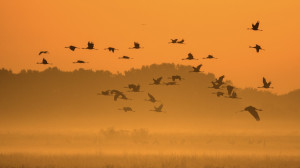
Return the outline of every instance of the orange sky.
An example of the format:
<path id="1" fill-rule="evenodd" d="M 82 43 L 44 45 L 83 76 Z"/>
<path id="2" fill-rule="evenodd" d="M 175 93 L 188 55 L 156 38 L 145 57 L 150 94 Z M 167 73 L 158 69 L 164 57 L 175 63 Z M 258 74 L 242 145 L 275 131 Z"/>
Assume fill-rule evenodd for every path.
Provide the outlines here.
<path id="1" fill-rule="evenodd" d="M 0 0 L 0 67 L 11 69 L 15 72 L 25 69 L 43 70 L 49 67 L 56 66 L 62 70 L 71 70 L 81 68 L 97 70 L 103 69 L 114 72 L 127 70 L 133 67 L 139 68 L 144 65 L 167 62 L 191 65 L 203 64 L 202 70 L 220 75 L 225 74 L 226 78 L 232 80 L 237 87 L 256 87 L 262 85 L 261 81 L 263 76 L 272 81 L 274 87 L 273 92 L 283 94 L 300 87 L 300 11 L 300 1 L 296 0 L 279 1 L 275 0 L 271 1 L 251 0 L 247 1 L 235 0 L 214 0 L 210 1 L 188 0 L 154 0 L 150 1 L 142 0 L 111 0 L 107 1 L 97 0 L 14 0 L 8 1 Z M 85 47 L 88 41 L 93 41 L 98 49 L 93 51 L 81 50 L 73 52 L 63 47 L 70 45 Z M 214 60 L 207 60 L 183 61 L 182 58 L 186 57 L 188 52 L 192 52 L 196 58 L 206 57 L 209 53 L 220 59 Z M 41 50 L 47 50 L 51 53 L 43 56 L 54 65 L 47 66 L 35 64 L 44 57 L 37 54 Z M 187 41 L 185 45 L 174 45 L 168 44 L 171 38 L 183 38 Z M 257 20 L 261 20 L 261 32 L 255 32 L 247 30 Z M 266 50 L 258 54 L 248 46 L 258 43 Z M 134 41 L 139 41 L 144 48 L 140 50 L 129 50 Z M 103 49 L 110 46 L 121 49 L 114 54 Z M 90 62 L 84 65 L 72 64 L 78 59 Z M 131 60 L 121 60 L 117 58 L 124 55 L 135 57 Z"/>

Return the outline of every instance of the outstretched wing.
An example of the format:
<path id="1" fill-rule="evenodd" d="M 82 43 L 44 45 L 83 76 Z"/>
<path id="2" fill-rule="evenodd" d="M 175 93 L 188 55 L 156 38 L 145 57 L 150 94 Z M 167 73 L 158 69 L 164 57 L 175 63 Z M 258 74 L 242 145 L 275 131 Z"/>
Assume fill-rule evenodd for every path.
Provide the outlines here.
<path id="1" fill-rule="evenodd" d="M 250 110 L 249 113 L 257 120 L 255 121 L 260 121 L 260 118 L 256 110 Z"/>
<path id="2" fill-rule="evenodd" d="M 114 97 L 114 101 L 118 101 L 117 100 L 120 95 L 121 94 L 115 94 Z"/>
<path id="3" fill-rule="evenodd" d="M 263 85 L 266 86 L 268 84 L 264 76 L 263 78 Z"/>
<path id="4" fill-rule="evenodd" d="M 162 77 L 160 77 L 156 80 L 159 82 L 162 80 Z"/>
<path id="5" fill-rule="evenodd" d="M 201 64 L 197 66 L 197 68 L 199 71 L 202 66 L 202 64 Z"/>
<path id="6" fill-rule="evenodd" d="M 163 106 L 163 104 L 162 104 L 157 108 L 160 112 L 162 110 Z"/>
<path id="7" fill-rule="evenodd" d="M 228 95 L 231 95 L 232 92 L 234 87 L 229 85 L 227 87 Z"/>
<path id="8" fill-rule="evenodd" d="M 149 93 L 148 94 L 148 95 L 151 100 L 155 100 L 154 96 Z"/>

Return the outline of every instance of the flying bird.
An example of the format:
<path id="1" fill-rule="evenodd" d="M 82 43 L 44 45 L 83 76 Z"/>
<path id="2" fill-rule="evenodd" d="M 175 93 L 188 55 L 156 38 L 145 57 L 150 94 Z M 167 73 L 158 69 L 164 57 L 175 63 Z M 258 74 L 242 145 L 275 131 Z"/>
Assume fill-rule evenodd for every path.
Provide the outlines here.
<path id="1" fill-rule="evenodd" d="M 193 55 L 191 54 L 193 53 L 188 53 L 188 57 L 181 60 L 198 60 L 196 59 L 195 59 Z"/>
<path id="2" fill-rule="evenodd" d="M 134 112 L 136 111 L 133 111 L 131 107 L 124 107 L 118 110 L 123 110 L 125 112 L 131 111 Z"/>
<path id="3" fill-rule="evenodd" d="M 124 100 L 128 100 L 128 99 L 122 92 L 118 92 L 116 93 L 115 93 L 114 97 L 114 101 L 118 101 L 117 100 L 119 97 Z"/>
<path id="4" fill-rule="evenodd" d="M 174 75 L 171 77 L 172 81 L 175 81 L 178 80 L 180 81 L 184 78 L 180 78 L 182 77 L 178 75 Z"/>
<path id="5" fill-rule="evenodd" d="M 194 70 L 190 72 L 203 72 L 201 71 L 200 70 L 201 66 L 202 68 L 202 64 L 201 64 L 196 67 L 192 67 L 193 69 Z"/>
<path id="6" fill-rule="evenodd" d="M 159 85 L 160 84 L 163 77 L 160 77 L 156 79 L 153 78 L 154 83 L 152 84 L 156 85 Z"/>
<path id="7" fill-rule="evenodd" d="M 71 45 L 67 47 L 64 48 L 69 48 L 70 50 L 75 51 L 76 47 L 77 49 L 78 47 Z"/>
<path id="8" fill-rule="evenodd" d="M 49 64 L 51 63 L 47 63 L 49 62 L 44 58 L 43 58 L 42 62 L 38 62 L 37 64 Z"/>
<path id="9" fill-rule="evenodd" d="M 179 39 L 171 39 L 171 42 L 168 43 L 177 43 L 177 40 Z"/>
<path id="10" fill-rule="evenodd" d="M 229 85 L 227 87 L 228 95 L 230 96 L 231 95 L 234 88 L 233 86 Z"/>
<path id="11" fill-rule="evenodd" d="M 78 60 L 75 62 L 72 63 L 81 63 L 79 64 L 85 63 L 89 63 L 82 60 Z"/>
<path id="12" fill-rule="evenodd" d="M 49 52 L 47 51 L 41 51 L 40 50 L 39 55 L 44 54 L 49 54 Z"/>
<path id="13" fill-rule="evenodd" d="M 130 84 L 128 86 L 129 89 L 132 89 L 132 92 L 140 92 L 140 85 Z"/>
<path id="14" fill-rule="evenodd" d="M 232 99 L 237 98 L 238 98 L 236 92 L 234 91 L 233 90 L 231 95 L 229 95 L 229 98 L 234 98 Z"/>
<path id="15" fill-rule="evenodd" d="M 216 83 L 220 83 L 224 84 L 223 80 L 225 76 L 224 75 L 220 76 L 217 80 L 216 78 Z"/>
<path id="16" fill-rule="evenodd" d="M 163 105 L 162 103 L 159 107 L 155 107 L 154 105 L 154 110 L 151 110 L 157 112 L 162 112 Z"/>
<path id="17" fill-rule="evenodd" d="M 252 106 L 249 106 L 247 107 L 243 110 L 240 112 L 247 111 L 257 120 L 255 121 L 260 121 L 260 118 L 257 111 L 263 111 L 260 109 L 258 109 Z"/>
<path id="18" fill-rule="evenodd" d="M 263 49 L 262 49 L 260 45 L 256 44 L 255 46 L 249 46 L 249 48 L 255 48 L 257 53 L 259 53 L 260 50 L 265 50 Z"/>
<path id="19" fill-rule="evenodd" d="M 207 55 L 209 56 L 202 58 L 205 59 L 218 59 L 212 55 Z"/>
<path id="20" fill-rule="evenodd" d="M 146 101 L 149 101 L 153 103 L 157 102 L 157 101 L 154 96 L 149 93 L 148 94 L 149 99 L 146 99 Z"/>
<path id="21" fill-rule="evenodd" d="M 211 83 L 214 85 L 211 87 L 208 88 L 220 89 L 220 85 L 221 87 L 222 83 L 217 83 L 212 81 Z"/>
<path id="22" fill-rule="evenodd" d="M 263 30 L 259 29 L 258 30 L 260 22 L 258 21 L 257 20 L 256 24 L 252 24 L 252 28 L 247 28 L 250 30 L 258 31 L 262 31 Z"/>
<path id="23" fill-rule="evenodd" d="M 225 94 L 222 92 L 218 92 L 216 93 L 218 97 L 223 96 Z"/>
<path id="24" fill-rule="evenodd" d="M 181 40 L 176 42 L 180 44 L 184 44 L 184 39 Z"/>
<path id="25" fill-rule="evenodd" d="M 267 88 L 272 88 L 274 87 L 270 87 L 271 83 L 271 81 L 267 82 L 264 76 L 263 78 L 263 86 L 261 87 L 257 87 L 260 88 L 264 88 L 269 89 Z"/>
<path id="26" fill-rule="evenodd" d="M 139 43 L 138 42 L 134 42 L 134 47 L 128 49 L 140 49 L 141 48 Z"/>
<path id="27" fill-rule="evenodd" d="M 83 49 L 85 49 L 94 50 L 92 49 L 96 50 L 98 50 L 94 48 L 94 43 L 92 42 L 88 42 L 88 46 L 85 48 L 81 48 Z"/>
<path id="28" fill-rule="evenodd" d="M 113 53 L 116 51 L 114 50 L 119 50 L 113 47 L 109 47 L 107 48 L 103 49 L 106 50 L 107 50 Z"/>
<path id="29" fill-rule="evenodd" d="M 121 56 L 123 57 L 119 57 L 119 59 L 134 59 L 128 56 Z"/>

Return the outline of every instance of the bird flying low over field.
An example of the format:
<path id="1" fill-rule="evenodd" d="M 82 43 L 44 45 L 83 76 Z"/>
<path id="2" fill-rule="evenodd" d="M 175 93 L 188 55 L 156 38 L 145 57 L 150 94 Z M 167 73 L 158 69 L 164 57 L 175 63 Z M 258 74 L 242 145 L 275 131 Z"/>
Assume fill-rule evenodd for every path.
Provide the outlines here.
<path id="1" fill-rule="evenodd" d="M 92 42 L 88 42 L 88 46 L 85 48 L 81 48 L 83 49 L 96 50 L 98 50 L 94 48 L 94 43 Z"/>
<path id="2" fill-rule="evenodd" d="M 39 62 L 36 64 L 45 64 L 43 65 L 47 64 L 51 64 L 49 63 L 48 62 L 44 57 L 42 61 L 43 62 Z"/>
<path id="3" fill-rule="evenodd" d="M 67 48 L 71 50 L 71 51 L 75 51 L 76 47 L 77 49 L 78 47 L 71 45 L 67 47 L 64 48 Z"/>
<path id="4" fill-rule="evenodd" d="M 267 82 L 264 76 L 263 78 L 263 86 L 261 87 L 257 87 L 260 88 L 264 88 L 269 89 L 267 88 L 272 88 L 274 87 L 270 87 L 271 83 L 271 81 Z"/>
<path id="5" fill-rule="evenodd" d="M 255 48 L 257 53 L 259 53 L 260 50 L 264 50 L 266 49 L 262 49 L 260 45 L 256 44 L 255 46 L 249 46 L 249 48 Z"/>
<path id="6" fill-rule="evenodd" d="M 257 120 L 255 121 L 260 121 L 260 118 L 257 111 L 263 111 L 260 109 L 258 109 L 252 106 L 249 106 L 247 107 L 243 110 L 240 112 L 247 111 Z"/>
<path id="7" fill-rule="evenodd" d="M 195 59 L 193 55 L 191 54 L 193 53 L 188 53 L 188 57 L 181 60 L 197 60 L 199 59 Z"/>

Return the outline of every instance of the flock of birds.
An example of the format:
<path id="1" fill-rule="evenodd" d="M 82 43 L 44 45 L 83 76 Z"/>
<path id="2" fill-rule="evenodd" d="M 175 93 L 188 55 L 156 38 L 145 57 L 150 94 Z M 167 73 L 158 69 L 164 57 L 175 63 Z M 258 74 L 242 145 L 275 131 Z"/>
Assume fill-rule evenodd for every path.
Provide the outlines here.
<path id="1" fill-rule="evenodd" d="M 225 93 L 222 90 L 222 88 L 225 88 L 224 75 L 223 75 L 211 82 L 212 86 L 208 87 L 219 91 L 213 93 L 219 97 L 224 96 Z M 100 95 L 108 96 L 112 95 L 115 102 L 120 99 L 125 100 L 130 100 L 125 94 L 125 93 L 119 90 L 106 90 L 97 94 Z M 153 79 L 153 83 L 149 85 L 177 85 L 177 82 L 183 79 L 180 75 L 174 75 L 169 78 L 173 81 L 162 83 L 163 76 L 156 79 Z M 257 111 L 263 111 L 252 106 L 248 106 L 241 111 L 248 111 L 257 121 L 261 121 Z M 226 86 L 228 96 L 226 97 L 229 98 L 236 99 L 240 99 L 235 91 L 234 92 L 235 87 L 230 85 Z M 139 84 L 130 84 L 125 88 L 129 88 L 131 92 L 141 92 Z M 266 89 L 271 88 L 271 81 L 268 82 L 263 76 L 263 86 L 257 88 L 264 88 Z M 155 103 L 159 102 L 152 94 L 148 93 L 148 99 L 144 99 L 148 102 Z M 259 27 L 260 22 L 257 20 L 256 24 L 252 24 L 252 27 L 248 30 L 259 31 L 263 31 Z M 170 44 L 184 44 L 185 40 L 183 39 L 180 40 L 176 39 L 171 39 Z M 94 46 L 94 42 L 88 42 L 87 48 L 82 48 L 80 49 L 97 50 Z M 154 106 L 154 109 L 150 111 L 163 112 L 163 103 L 158 106 Z M 181 60 L 199 60 L 194 57 L 192 53 L 188 53 L 187 57 Z M 203 64 L 200 64 L 196 67 L 191 67 L 194 69 L 189 72 L 204 72 L 200 70 Z M 125 112 L 130 112 L 128 111 L 135 112 L 132 108 L 127 106 L 119 109 Z M 256 49 L 257 54 L 260 50 L 264 50 L 260 45 L 256 44 L 257 45 L 248 47 Z M 140 49 L 142 48 L 138 42 L 134 42 L 134 46 L 128 49 Z M 112 47 L 108 47 L 108 48 L 103 49 L 113 53 L 119 49 Z M 66 47 L 72 51 L 74 51 L 81 48 L 71 45 Z M 44 57 L 42 61 L 36 64 L 50 64 Z M 211 55 L 207 55 L 209 56 L 202 58 L 205 59 L 219 59 Z M 78 60 L 72 63 L 78 63 L 80 64 L 85 63 L 89 63 L 82 60 Z M 128 56 L 122 56 L 124 57 L 119 57 L 119 59 L 133 59 Z M 39 55 L 50 53 L 47 51 L 39 51 Z"/>

